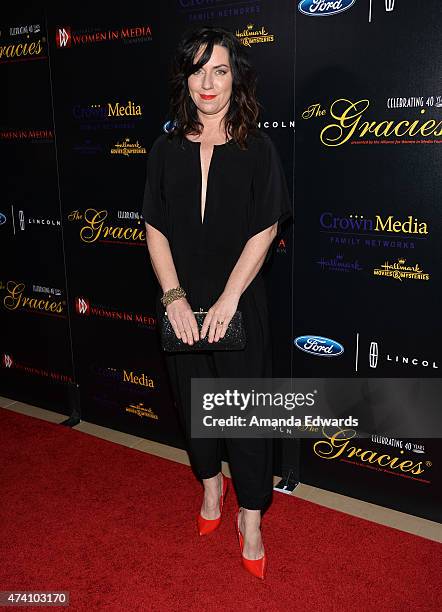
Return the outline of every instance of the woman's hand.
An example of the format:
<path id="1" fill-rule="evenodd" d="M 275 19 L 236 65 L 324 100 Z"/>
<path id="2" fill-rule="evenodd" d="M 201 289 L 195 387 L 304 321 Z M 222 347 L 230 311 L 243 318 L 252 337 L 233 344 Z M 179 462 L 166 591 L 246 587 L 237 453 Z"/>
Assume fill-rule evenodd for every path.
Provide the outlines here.
<path id="1" fill-rule="evenodd" d="M 195 316 L 190 305 L 186 299 L 183 297 L 173 301 L 166 306 L 166 312 L 177 337 L 190 345 L 199 340 L 199 331 Z"/>
<path id="2" fill-rule="evenodd" d="M 209 343 L 214 341 L 216 342 L 225 335 L 229 323 L 237 309 L 239 297 L 234 294 L 225 294 L 223 293 L 213 305 L 209 309 L 203 323 L 201 330 L 201 338 L 205 337 L 207 330 L 208 332 L 208 339 Z M 222 322 L 222 325 L 218 324 L 218 321 Z"/>

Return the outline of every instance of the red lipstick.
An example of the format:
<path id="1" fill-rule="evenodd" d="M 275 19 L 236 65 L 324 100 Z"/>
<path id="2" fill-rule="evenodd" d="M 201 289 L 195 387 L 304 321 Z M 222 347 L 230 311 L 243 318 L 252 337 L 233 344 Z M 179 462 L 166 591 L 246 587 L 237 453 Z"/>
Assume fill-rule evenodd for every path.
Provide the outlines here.
<path id="1" fill-rule="evenodd" d="M 200 97 L 205 100 L 211 100 L 216 97 L 216 95 L 212 95 L 200 94 Z"/>

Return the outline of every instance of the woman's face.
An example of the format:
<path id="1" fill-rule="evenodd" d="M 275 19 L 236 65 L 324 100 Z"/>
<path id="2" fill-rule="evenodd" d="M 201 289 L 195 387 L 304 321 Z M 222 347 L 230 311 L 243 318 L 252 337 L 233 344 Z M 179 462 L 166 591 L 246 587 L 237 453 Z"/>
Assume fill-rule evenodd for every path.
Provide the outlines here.
<path id="1" fill-rule="evenodd" d="M 188 84 L 190 95 L 195 104 L 200 112 L 205 114 L 212 115 L 216 114 L 227 108 L 231 97 L 233 80 L 227 48 L 220 45 L 214 45 L 212 55 L 205 65 L 196 72 L 192 74 L 188 77 Z M 205 48 L 201 47 L 194 58 L 194 64 L 196 63 L 203 52 Z"/>

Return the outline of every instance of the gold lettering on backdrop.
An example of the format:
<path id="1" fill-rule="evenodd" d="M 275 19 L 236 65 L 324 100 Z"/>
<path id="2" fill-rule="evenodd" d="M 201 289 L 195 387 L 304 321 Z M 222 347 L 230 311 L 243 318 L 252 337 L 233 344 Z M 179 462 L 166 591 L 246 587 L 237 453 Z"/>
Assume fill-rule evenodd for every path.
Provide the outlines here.
<path id="1" fill-rule="evenodd" d="M 398 280 L 402 281 L 402 279 L 426 280 L 430 280 L 430 275 L 426 273 L 416 264 L 413 266 L 405 266 L 406 260 L 407 259 L 399 258 L 397 262 L 390 264 L 387 260 L 380 268 L 374 268 L 373 273 L 374 275 L 379 276 L 391 277 Z"/>
<path id="2" fill-rule="evenodd" d="M 153 379 L 146 376 L 144 373 L 139 376 L 134 375 L 132 371 L 129 373 L 125 370 L 123 370 L 123 382 L 129 382 L 133 384 L 140 385 L 152 388 L 155 388 L 155 385 Z"/>
<path id="3" fill-rule="evenodd" d="M 394 470 L 398 469 L 402 472 L 410 472 L 415 475 L 420 475 L 425 471 L 422 461 L 415 463 L 409 460 L 403 460 L 399 457 L 392 457 L 386 454 L 380 454 L 377 452 L 359 448 L 355 446 L 350 446 L 350 440 L 356 435 L 356 431 L 351 429 L 343 430 L 341 429 L 329 436 L 324 429 L 323 434 L 329 439 L 316 441 L 313 446 L 314 453 L 319 457 L 325 459 L 336 459 L 340 457 L 352 458 L 356 458 L 363 462 L 374 464 Z"/>
<path id="4" fill-rule="evenodd" d="M 330 107 L 330 114 L 336 121 L 325 126 L 320 133 L 320 140 L 326 146 L 340 146 L 353 137 L 361 138 L 368 135 L 373 134 L 377 137 L 385 137 L 392 136 L 401 137 L 406 135 L 411 136 L 428 136 L 433 135 L 437 137 L 442 135 L 442 121 L 429 120 L 422 123 L 418 119 L 411 122 L 406 120 L 396 121 L 363 121 L 363 115 L 370 105 L 369 99 L 364 99 L 354 102 L 343 98 L 334 101 Z M 320 104 L 313 104 L 301 115 L 305 119 L 319 116 Z M 421 109 L 420 114 L 424 114 L 427 109 Z"/>
<path id="5" fill-rule="evenodd" d="M 132 154 L 145 154 L 147 153 L 146 149 L 139 144 L 138 139 L 135 143 L 131 143 L 129 138 L 125 138 L 121 143 L 117 142 L 111 150 L 111 154 L 119 154 L 123 155 L 128 156 Z"/>
<path id="6" fill-rule="evenodd" d="M 243 45 L 249 47 L 253 44 L 257 43 L 274 42 L 274 34 L 269 34 L 263 26 L 259 29 L 254 30 L 254 24 L 248 24 L 246 28 L 242 32 L 237 29 L 235 34 L 240 41 Z"/>
<path id="7" fill-rule="evenodd" d="M 81 220 L 83 217 L 83 215 L 77 210 L 75 210 L 68 214 L 68 220 L 71 221 Z"/>
<path id="8" fill-rule="evenodd" d="M 17 57 L 36 56 L 42 54 L 43 48 L 40 38 L 38 41 L 34 41 L 30 43 L 27 42 L 23 43 L 4 45 L 0 45 L 0 59 L 5 58 L 11 59 Z"/>
<path id="9" fill-rule="evenodd" d="M 108 103 L 108 116 L 142 116 L 141 105 L 136 105 L 130 100 L 127 105 L 123 107 L 118 101 L 113 105 L 110 103 Z"/>
<path id="10" fill-rule="evenodd" d="M 9 310 L 17 310 L 20 308 L 27 308 L 36 311 L 44 311 L 56 313 L 63 313 L 63 306 L 62 302 L 56 302 L 49 299 L 35 298 L 24 296 L 25 284 L 14 281 L 8 281 L 6 286 L 7 292 L 3 301 L 5 307 Z"/>
<path id="11" fill-rule="evenodd" d="M 321 109 L 321 107 L 320 103 L 316 103 L 314 104 L 313 104 L 305 110 L 302 114 L 302 118 L 305 119 L 309 119 L 313 117 L 317 117 L 322 116 L 326 114 L 326 109 Z"/>
<path id="12" fill-rule="evenodd" d="M 420 234 L 428 234 L 428 227 L 426 222 L 419 222 L 410 215 L 408 216 L 407 221 L 402 222 L 398 220 L 393 221 L 393 217 L 391 214 L 384 222 L 380 216 L 381 215 L 376 215 L 376 224 L 375 231 L 386 231 L 399 233 Z"/>
<path id="13" fill-rule="evenodd" d="M 116 226 L 108 226 L 103 223 L 108 215 L 108 211 L 89 208 L 85 211 L 84 218 L 85 225 L 80 229 L 80 236 L 81 240 L 87 243 L 91 243 L 101 239 L 111 238 L 117 240 L 145 241 L 145 228 L 136 228 Z"/>
<path id="14" fill-rule="evenodd" d="M 126 409 L 126 411 L 137 415 L 137 416 L 150 418 L 155 420 L 159 420 L 158 416 L 150 407 L 146 408 L 142 401 L 137 404 L 130 404 Z"/>

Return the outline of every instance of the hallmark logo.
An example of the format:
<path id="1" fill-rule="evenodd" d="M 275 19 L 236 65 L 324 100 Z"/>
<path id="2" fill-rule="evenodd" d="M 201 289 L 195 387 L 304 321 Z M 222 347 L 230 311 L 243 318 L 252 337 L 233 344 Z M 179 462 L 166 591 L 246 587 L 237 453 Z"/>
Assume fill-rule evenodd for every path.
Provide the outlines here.
<path id="1" fill-rule="evenodd" d="M 359 272 L 363 270 L 359 263 L 358 259 L 351 261 L 345 261 L 343 254 L 338 254 L 333 258 L 329 258 L 327 259 L 323 257 L 318 261 L 316 262 L 320 267 L 323 271 L 324 270 L 335 272 Z"/>
<path id="2" fill-rule="evenodd" d="M 264 27 L 262 27 L 259 29 L 254 29 L 254 25 L 250 22 L 245 29 L 241 31 L 236 30 L 235 34 L 242 44 L 247 47 L 251 47 L 252 44 L 274 42 L 274 35 L 268 33 Z"/>
<path id="3" fill-rule="evenodd" d="M 414 280 L 421 280 L 428 281 L 430 277 L 429 273 L 424 273 L 418 264 L 411 266 L 406 266 L 406 260 L 399 257 L 398 261 L 392 264 L 386 262 L 379 268 L 375 268 L 372 273 L 376 276 L 380 276 L 393 278 L 400 281 L 409 279 Z"/>
<path id="4" fill-rule="evenodd" d="M 139 402 L 135 404 L 130 404 L 125 410 L 136 415 L 140 417 L 144 417 L 149 418 L 155 420 L 159 420 L 159 416 L 149 407 L 148 408 L 144 407 L 144 402 Z"/>
<path id="5" fill-rule="evenodd" d="M 117 142 L 109 152 L 113 155 L 122 155 L 127 157 L 130 155 L 145 154 L 147 153 L 146 148 L 141 146 L 137 139 L 135 143 L 130 142 L 130 138 L 128 137 L 119 142 Z"/>

